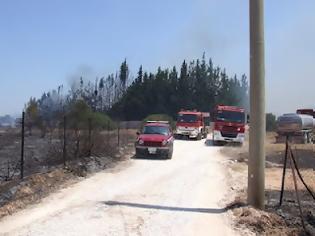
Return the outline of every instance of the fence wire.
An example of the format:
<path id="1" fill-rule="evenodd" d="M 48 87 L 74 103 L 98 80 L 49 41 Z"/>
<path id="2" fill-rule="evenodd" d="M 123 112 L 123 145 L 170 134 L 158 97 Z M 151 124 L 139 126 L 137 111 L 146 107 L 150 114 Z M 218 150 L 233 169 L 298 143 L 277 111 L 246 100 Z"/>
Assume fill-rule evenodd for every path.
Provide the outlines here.
<path id="1" fill-rule="evenodd" d="M 100 157 L 110 157 L 115 158 L 120 151 L 120 149 L 132 144 L 136 138 L 136 130 L 139 126 L 140 122 L 111 122 L 106 125 L 100 126 L 96 126 L 89 118 L 79 124 L 70 123 L 65 116 L 58 120 L 55 120 L 51 126 L 47 124 L 43 127 L 26 127 L 22 136 L 22 120 L 18 127 L 14 128 L 1 129 L 0 136 L 0 182 L 14 179 L 38 173 L 44 173 L 57 166 L 66 165 L 71 162 L 79 161 L 83 158 L 91 156 Z M 24 151 L 23 155 L 20 153 L 23 145 Z M 24 136 L 24 146 L 22 141 Z"/>

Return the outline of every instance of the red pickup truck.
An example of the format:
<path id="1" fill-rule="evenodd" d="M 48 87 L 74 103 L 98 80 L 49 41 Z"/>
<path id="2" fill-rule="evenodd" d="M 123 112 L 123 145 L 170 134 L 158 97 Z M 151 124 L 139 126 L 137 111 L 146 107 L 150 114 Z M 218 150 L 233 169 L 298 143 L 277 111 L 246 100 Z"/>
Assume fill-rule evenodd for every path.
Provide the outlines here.
<path id="1" fill-rule="evenodd" d="M 136 153 L 136 157 L 144 157 L 144 158 L 152 156 L 157 157 L 161 157 L 165 158 L 170 159 L 172 158 L 173 150 L 173 144 L 174 140 L 172 131 L 171 127 L 168 122 L 154 121 L 149 121 L 143 126 L 142 132 L 137 132 L 138 136 L 137 140 L 135 144 Z"/>

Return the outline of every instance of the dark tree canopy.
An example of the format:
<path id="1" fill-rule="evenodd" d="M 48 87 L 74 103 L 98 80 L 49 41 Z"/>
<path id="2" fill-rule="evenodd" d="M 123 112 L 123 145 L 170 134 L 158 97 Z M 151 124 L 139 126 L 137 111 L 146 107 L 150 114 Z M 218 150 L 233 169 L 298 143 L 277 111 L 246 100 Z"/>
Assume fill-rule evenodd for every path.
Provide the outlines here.
<path id="1" fill-rule="evenodd" d="M 204 54 L 202 58 L 188 62 L 184 60 L 179 69 L 175 67 L 165 68 L 158 67 L 154 73 L 145 71 L 141 65 L 134 77 L 130 76 L 130 72 L 127 60 L 123 61 L 117 73 L 106 76 L 101 76 L 100 79 L 86 78 L 79 77 L 73 84 L 68 92 L 63 92 L 63 86 L 59 86 L 57 91 L 53 90 L 47 93 L 44 93 L 40 99 L 32 99 L 28 106 L 28 111 L 33 111 L 35 103 L 38 115 L 42 117 L 44 121 L 48 123 L 54 119 L 69 111 L 82 100 L 93 112 L 106 113 L 115 119 L 124 120 L 142 120 L 150 114 L 167 114 L 174 118 L 180 109 L 195 109 L 206 112 L 211 111 L 216 104 L 220 104 L 241 106 L 248 110 L 249 106 L 248 97 L 248 80 L 244 74 L 240 79 L 237 75 L 229 76 L 224 69 L 214 65 L 211 59 L 207 61 Z"/>
<path id="2" fill-rule="evenodd" d="M 109 112 L 112 116 L 129 120 L 141 120 L 149 114 L 168 114 L 175 117 L 179 109 L 196 109 L 202 111 L 209 112 L 217 104 L 241 106 L 248 110 L 248 82 L 246 76 L 243 74 L 240 80 L 236 75 L 229 77 L 225 70 L 214 66 L 211 59 L 207 64 L 204 54 L 201 60 L 198 59 L 189 63 L 184 60 L 181 66 L 179 75 L 175 66 L 171 70 L 158 67 L 156 73 L 148 75 L 144 72 L 141 65 L 137 77 L 132 84 L 125 92 L 119 101 L 113 105 Z"/>

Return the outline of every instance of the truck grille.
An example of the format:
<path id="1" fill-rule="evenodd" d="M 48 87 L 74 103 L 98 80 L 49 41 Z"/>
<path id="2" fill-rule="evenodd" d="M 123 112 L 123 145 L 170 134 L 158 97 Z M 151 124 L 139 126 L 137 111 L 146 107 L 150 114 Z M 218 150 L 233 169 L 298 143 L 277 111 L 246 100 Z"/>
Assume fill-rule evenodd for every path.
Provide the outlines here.
<path id="1" fill-rule="evenodd" d="M 222 137 L 231 138 L 236 138 L 237 137 L 237 133 L 222 132 L 221 133 Z"/>
<path id="2" fill-rule="evenodd" d="M 237 127 L 229 126 L 223 126 L 222 131 L 225 133 L 233 133 L 237 132 L 238 127 L 237 129 Z"/>
<path id="3" fill-rule="evenodd" d="M 144 146 L 154 147 L 158 147 L 162 146 L 162 143 L 160 142 L 149 141 L 145 141 L 144 144 Z"/>

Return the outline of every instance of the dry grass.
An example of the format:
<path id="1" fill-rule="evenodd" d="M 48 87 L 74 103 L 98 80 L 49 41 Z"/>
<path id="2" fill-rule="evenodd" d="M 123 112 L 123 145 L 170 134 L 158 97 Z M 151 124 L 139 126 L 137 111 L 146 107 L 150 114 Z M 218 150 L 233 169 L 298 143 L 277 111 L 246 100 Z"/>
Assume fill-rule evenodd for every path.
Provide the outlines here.
<path id="1" fill-rule="evenodd" d="M 21 182 L 15 181 L 8 182 L 0 187 L 0 192 L 6 193 L 7 199 L 1 201 L 0 210 L 0 218 L 12 214 L 18 210 L 24 208 L 29 204 L 37 202 L 48 194 L 74 182 L 73 175 L 69 172 L 62 169 L 58 169 L 44 174 L 38 174 L 28 177 Z M 3 197 L 3 194 L 0 196 Z"/>

